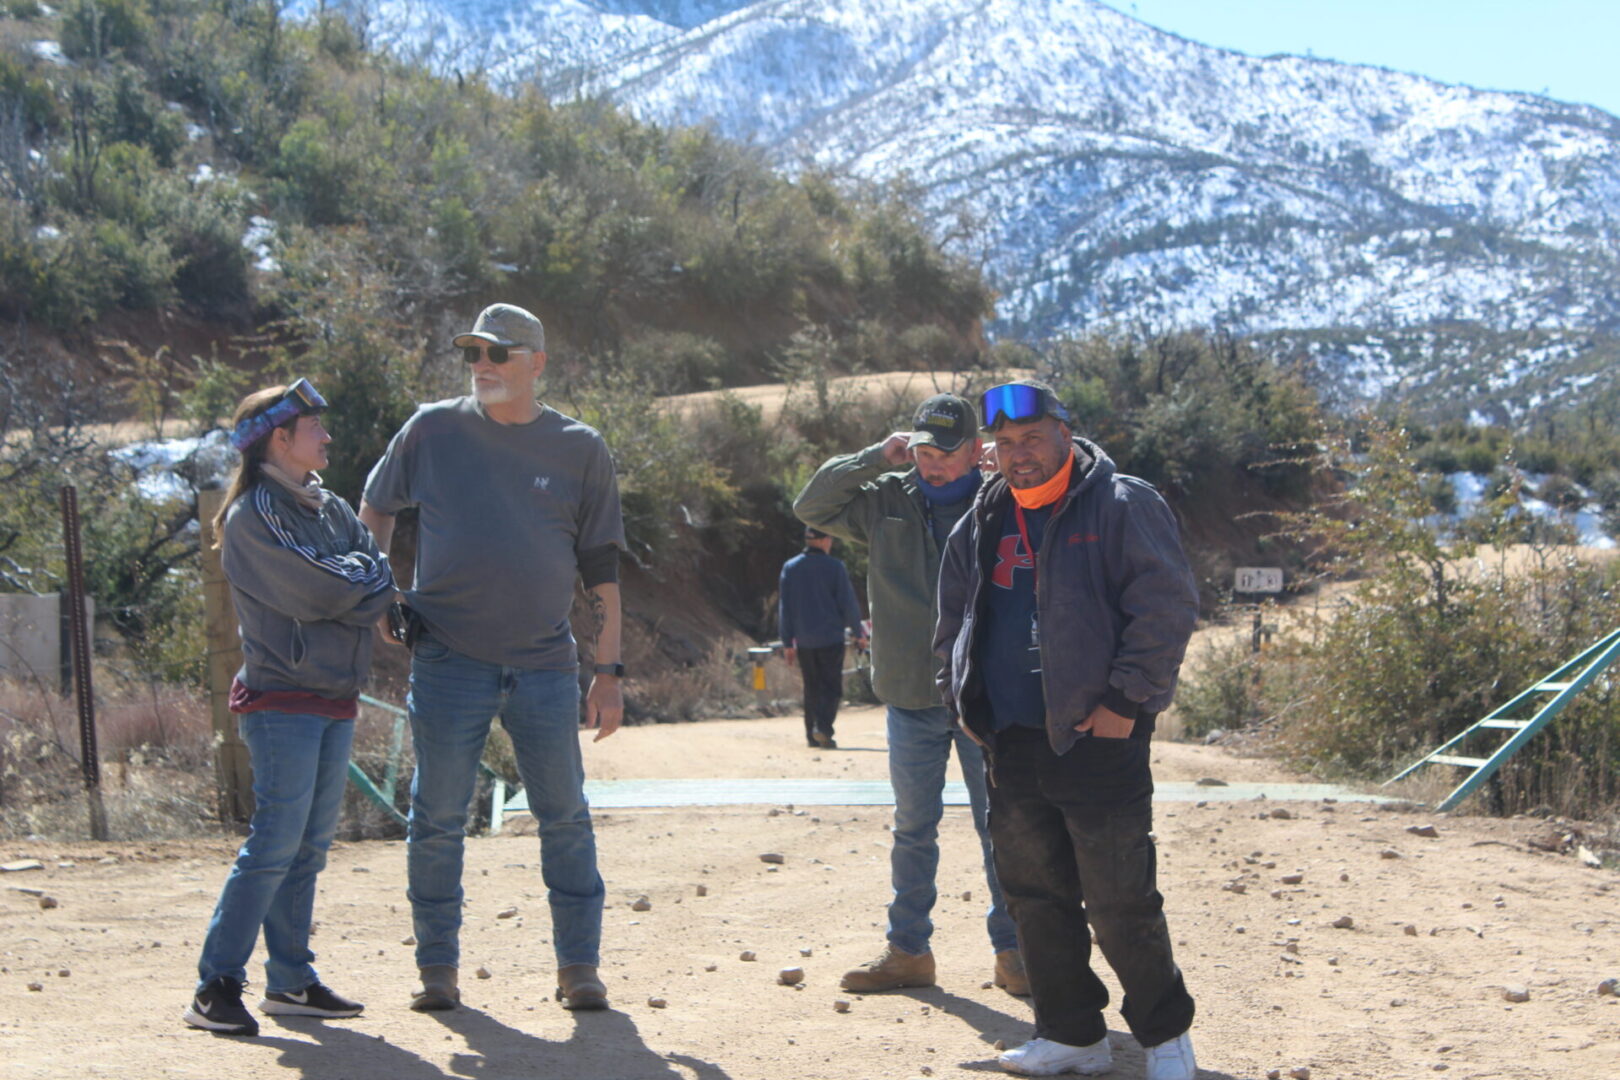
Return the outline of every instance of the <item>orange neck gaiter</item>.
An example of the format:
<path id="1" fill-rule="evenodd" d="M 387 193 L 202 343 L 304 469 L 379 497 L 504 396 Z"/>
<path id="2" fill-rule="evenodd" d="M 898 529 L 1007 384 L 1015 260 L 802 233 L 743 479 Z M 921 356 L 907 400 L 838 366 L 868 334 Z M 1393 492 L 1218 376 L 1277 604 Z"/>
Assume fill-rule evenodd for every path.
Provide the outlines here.
<path id="1" fill-rule="evenodd" d="M 1065 463 L 1051 479 L 1035 487 L 1022 489 L 1010 488 L 1011 493 L 1018 504 L 1025 509 L 1031 510 L 1040 508 L 1056 502 L 1067 490 L 1070 485 L 1075 459 L 1072 447 L 1071 451 Z"/>

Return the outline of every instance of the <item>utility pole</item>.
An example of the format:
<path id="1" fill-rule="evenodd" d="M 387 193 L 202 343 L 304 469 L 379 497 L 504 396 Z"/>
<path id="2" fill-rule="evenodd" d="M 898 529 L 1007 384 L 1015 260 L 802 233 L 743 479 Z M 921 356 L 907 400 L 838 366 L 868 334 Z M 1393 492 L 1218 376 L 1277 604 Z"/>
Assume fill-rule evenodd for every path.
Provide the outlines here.
<path id="1" fill-rule="evenodd" d="M 235 715 L 229 711 L 230 688 L 242 661 L 236 615 L 223 569 L 212 521 L 225 497 L 221 489 L 199 491 L 198 500 L 208 656 L 207 670 L 213 728 L 215 734 L 218 811 L 221 822 L 243 831 L 254 810 L 252 790 L 253 780 L 249 753 L 238 732 Z"/>

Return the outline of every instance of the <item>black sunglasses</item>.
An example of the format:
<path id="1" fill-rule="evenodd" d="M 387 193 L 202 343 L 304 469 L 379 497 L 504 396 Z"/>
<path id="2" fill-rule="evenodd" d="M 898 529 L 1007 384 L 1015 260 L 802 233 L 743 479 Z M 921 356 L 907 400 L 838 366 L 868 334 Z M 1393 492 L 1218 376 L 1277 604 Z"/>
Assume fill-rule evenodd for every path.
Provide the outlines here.
<path id="1" fill-rule="evenodd" d="M 533 351 L 523 347 L 510 347 L 502 345 L 490 345 L 486 346 L 462 346 L 462 357 L 464 362 L 470 365 L 476 363 L 485 353 L 493 364 L 500 365 L 505 364 L 514 353 Z"/>

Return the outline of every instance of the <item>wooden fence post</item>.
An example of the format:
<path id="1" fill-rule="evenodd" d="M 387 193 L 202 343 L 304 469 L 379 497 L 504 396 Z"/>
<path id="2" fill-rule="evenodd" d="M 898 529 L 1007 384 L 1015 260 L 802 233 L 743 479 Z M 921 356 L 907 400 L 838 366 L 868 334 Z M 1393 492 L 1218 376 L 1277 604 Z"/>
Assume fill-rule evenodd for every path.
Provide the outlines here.
<path id="1" fill-rule="evenodd" d="M 198 510 L 201 529 L 203 581 L 208 659 L 207 670 L 215 741 L 220 820 L 243 831 L 253 812 L 252 775 L 249 753 L 238 734 L 235 716 L 229 710 L 230 686 L 242 662 L 236 615 L 216 544 L 212 521 L 225 495 L 221 489 L 199 491 Z"/>

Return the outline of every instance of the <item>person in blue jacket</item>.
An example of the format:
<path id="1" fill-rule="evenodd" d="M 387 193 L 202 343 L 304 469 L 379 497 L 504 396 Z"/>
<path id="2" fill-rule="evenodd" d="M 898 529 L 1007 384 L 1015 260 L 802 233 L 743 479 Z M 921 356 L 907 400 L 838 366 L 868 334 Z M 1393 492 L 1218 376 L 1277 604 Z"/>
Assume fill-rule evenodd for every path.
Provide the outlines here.
<path id="1" fill-rule="evenodd" d="M 804 681 L 804 711 L 807 745 L 835 749 L 834 726 L 841 698 L 846 627 L 857 649 L 865 649 L 867 641 L 852 583 L 843 561 L 831 556 L 832 536 L 809 526 L 804 531 L 805 550 L 785 563 L 779 578 L 779 631 L 787 661 L 799 665 Z"/>
<path id="2" fill-rule="evenodd" d="M 314 969 L 310 940 L 315 885 L 336 830 L 345 787 L 359 693 L 370 673 L 374 624 L 394 598 L 394 583 L 389 563 L 347 502 L 319 485 L 331 440 L 319 415 L 328 405 L 307 379 L 247 395 L 235 414 L 231 439 L 243 456 L 214 526 L 240 627 L 243 663 L 231 687 L 230 704 L 252 761 L 254 806 L 250 830 L 222 889 L 198 960 L 199 980 L 183 1020 L 195 1027 L 227 1035 L 256 1036 L 259 1024 L 242 1002 L 248 962 L 262 929 L 267 956 L 265 992 L 258 1008 L 267 1014 L 333 1018 L 357 1016 L 364 1007 L 326 988 Z"/>

